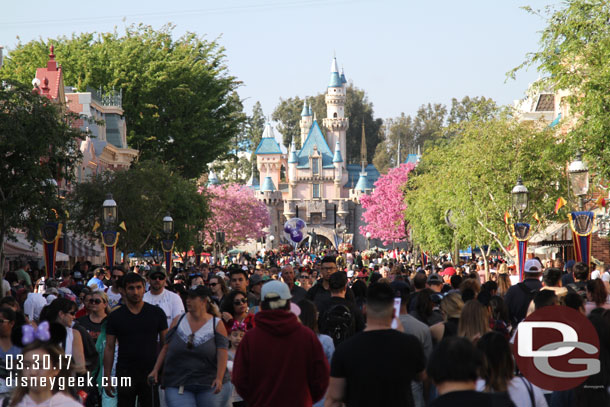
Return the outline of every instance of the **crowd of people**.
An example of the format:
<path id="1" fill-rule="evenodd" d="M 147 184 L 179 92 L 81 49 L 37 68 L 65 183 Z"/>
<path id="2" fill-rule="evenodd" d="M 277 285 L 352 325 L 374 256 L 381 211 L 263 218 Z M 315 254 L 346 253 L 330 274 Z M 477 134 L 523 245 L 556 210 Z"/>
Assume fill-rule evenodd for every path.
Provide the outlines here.
<path id="1" fill-rule="evenodd" d="M 404 251 L 367 260 L 359 253 L 322 252 L 315 254 L 304 251 L 283 255 L 240 257 L 232 263 L 185 265 L 167 274 L 165 268 L 147 263 L 96 268 L 85 262 L 59 272 L 55 278 L 37 279 L 26 263 L 6 275 L 0 305 L 0 392 L 5 406 L 139 406 L 143 407 L 318 406 L 506 406 L 610 406 L 610 273 L 602 267 L 591 272 L 586 264 L 557 260 L 543 263 L 535 258 L 526 261 L 521 282 L 502 259 L 493 259 L 487 269 L 477 261 L 452 263 L 443 259 L 423 266 Z M 537 387 L 519 372 L 511 354 L 516 330 L 525 317 L 539 308 L 561 305 L 573 308 L 587 317 L 599 334 L 601 371 L 572 390 L 551 391 Z M 91 377 L 92 381 L 66 388 L 49 384 L 51 377 Z M 14 376 L 50 378 L 46 385 L 24 381 L 12 386 Z M 42 358 L 51 362 L 43 368 L 26 370 Z"/>

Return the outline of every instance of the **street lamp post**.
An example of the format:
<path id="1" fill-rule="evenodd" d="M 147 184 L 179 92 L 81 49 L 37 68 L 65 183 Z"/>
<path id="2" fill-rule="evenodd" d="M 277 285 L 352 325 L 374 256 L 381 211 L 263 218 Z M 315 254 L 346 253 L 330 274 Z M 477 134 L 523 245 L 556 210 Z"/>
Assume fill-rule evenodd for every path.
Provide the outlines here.
<path id="1" fill-rule="evenodd" d="M 46 276 L 47 279 L 54 277 L 56 265 L 56 255 L 58 247 L 59 238 L 61 237 L 63 224 L 59 220 L 58 211 L 54 209 L 50 209 L 53 215 L 49 214 L 51 219 L 44 224 L 41 230 L 42 237 Z M 55 190 L 53 191 L 57 193 L 60 198 L 58 185 L 56 179 L 51 178 L 43 182 L 43 186 L 49 186 Z"/>
<path id="2" fill-rule="evenodd" d="M 580 212 L 584 210 L 585 200 L 585 196 L 587 195 L 589 187 L 589 171 L 586 164 L 582 159 L 581 151 L 577 151 L 574 161 L 569 164 L 568 171 L 568 175 L 573 194 L 578 198 L 579 208 Z"/>
<path id="3" fill-rule="evenodd" d="M 366 236 L 367 242 L 367 250 L 370 250 L 370 239 L 372 235 L 370 232 L 367 232 L 365 236 Z"/>
<path id="4" fill-rule="evenodd" d="M 165 262 L 166 266 L 166 271 L 168 275 L 171 273 L 172 263 L 172 258 L 174 246 L 173 232 L 174 226 L 174 222 L 169 212 L 168 212 L 162 220 L 163 227 L 163 231 L 165 235 L 165 239 L 162 240 L 162 249 L 164 253 Z"/>
<path id="5" fill-rule="evenodd" d="M 568 177 L 573 194 L 578 198 L 578 202 L 579 212 L 573 212 L 568 214 L 569 219 L 573 234 L 575 260 L 589 265 L 590 261 L 591 245 L 591 237 L 593 226 L 594 213 L 590 211 L 585 211 L 585 205 L 588 201 L 586 198 L 589 188 L 589 170 L 586 163 L 582 159 L 581 151 L 577 151 L 575 158 L 568 166 Z"/>
<path id="6" fill-rule="evenodd" d="M 274 235 L 270 235 L 269 238 L 270 245 L 271 247 L 269 248 L 273 249 L 273 243 L 275 239 Z"/>
<path id="7" fill-rule="evenodd" d="M 512 198 L 512 203 L 513 209 L 518 215 L 517 219 L 520 222 L 524 213 L 527 210 L 529 202 L 529 198 L 528 196 L 529 192 L 527 188 L 523 184 L 521 176 L 518 179 L 517 184 L 513 188 L 511 192 Z"/>
<path id="8" fill-rule="evenodd" d="M 511 192 L 513 213 L 517 213 L 517 222 L 512 225 L 512 235 L 515 240 L 517 249 L 517 255 L 518 259 L 517 263 L 520 280 L 523 281 L 523 273 L 529 238 L 530 224 L 522 222 L 522 218 L 528 207 L 529 203 L 529 191 L 523 184 L 521 175 Z"/>
<path id="9" fill-rule="evenodd" d="M 115 262 L 115 257 L 116 245 L 118 241 L 119 234 L 116 230 L 117 214 L 117 205 L 113 198 L 112 194 L 108 193 L 102 206 L 103 214 L 104 231 L 102 233 L 102 242 L 105 248 L 106 258 L 106 263 L 108 267 L 112 267 Z"/>

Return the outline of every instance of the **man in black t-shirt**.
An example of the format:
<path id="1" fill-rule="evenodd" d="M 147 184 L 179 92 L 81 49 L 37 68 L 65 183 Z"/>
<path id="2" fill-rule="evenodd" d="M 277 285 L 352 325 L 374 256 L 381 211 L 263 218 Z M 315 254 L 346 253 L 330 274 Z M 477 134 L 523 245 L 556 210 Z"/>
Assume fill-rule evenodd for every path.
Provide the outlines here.
<path id="1" fill-rule="evenodd" d="M 137 396 L 141 406 L 159 407 L 159 398 L 153 395 L 153 390 L 147 381 L 147 376 L 152 370 L 158 355 L 158 337 L 162 346 L 168 328 L 166 317 L 162 309 L 144 302 L 143 298 L 145 286 L 145 281 L 139 274 L 129 272 L 123 279 L 123 285 L 125 304 L 109 314 L 106 331 L 107 339 L 104 355 L 104 374 L 109 380 L 114 360 L 115 344 L 117 340 L 119 345 L 116 372 L 117 378 L 124 377 L 131 377 L 131 386 L 117 387 L 118 399 L 118 407 L 134 407 Z M 111 386 L 106 386 L 106 392 L 110 395 L 113 390 Z"/>
<path id="2" fill-rule="evenodd" d="M 414 406 L 411 390 L 411 380 L 422 380 L 425 366 L 425 359 L 422 346 L 415 336 L 405 334 L 390 328 L 394 317 L 394 290 L 386 283 L 374 283 L 368 288 L 365 309 L 367 325 L 364 331 L 351 337 L 337 347 L 332 359 L 329 388 L 328 387 L 326 406 L 342 406 L 344 402 L 347 407 L 364 406 Z"/>
<path id="3" fill-rule="evenodd" d="M 330 336 L 333 340 L 336 347 L 346 339 L 363 330 L 365 326 L 363 316 L 359 308 L 352 302 L 347 301 L 345 298 L 348 280 L 346 272 L 340 271 L 330 276 L 329 281 L 329 286 L 331 294 L 331 298 L 327 301 L 323 302 L 318 310 L 319 314 L 318 323 L 320 333 Z"/>

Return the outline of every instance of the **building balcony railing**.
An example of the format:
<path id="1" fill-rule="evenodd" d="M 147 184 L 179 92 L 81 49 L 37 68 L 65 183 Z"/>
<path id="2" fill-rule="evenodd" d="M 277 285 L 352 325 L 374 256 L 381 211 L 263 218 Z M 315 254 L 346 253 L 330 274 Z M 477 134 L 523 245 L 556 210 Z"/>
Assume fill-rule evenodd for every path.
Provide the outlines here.
<path id="1" fill-rule="evenodd" d="M 113 89 L 103 93 L 101 86 L 97 91 L 93 89 L 88 87 L 87 91 L 91 92 L 92 99 L 98 103 L 102 106 L 105 106 L 122 108 L 122 89 L 117 90 Z"/>

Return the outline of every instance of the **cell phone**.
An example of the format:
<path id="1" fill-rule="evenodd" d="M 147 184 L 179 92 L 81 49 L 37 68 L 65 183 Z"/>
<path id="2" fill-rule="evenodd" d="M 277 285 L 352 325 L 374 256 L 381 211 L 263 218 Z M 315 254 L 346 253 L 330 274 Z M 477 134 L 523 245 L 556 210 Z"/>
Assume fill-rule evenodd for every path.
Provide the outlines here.
<path id="1" fill-rule="evenodd" d="M 401 301 L 401 297 L 395 297 L 394 302 L 395 316 L 393 320 L 392 321 L 391 328 L 393 329 L 397 329 L 398 327 L 398 317 L 400 313 Z"/>

